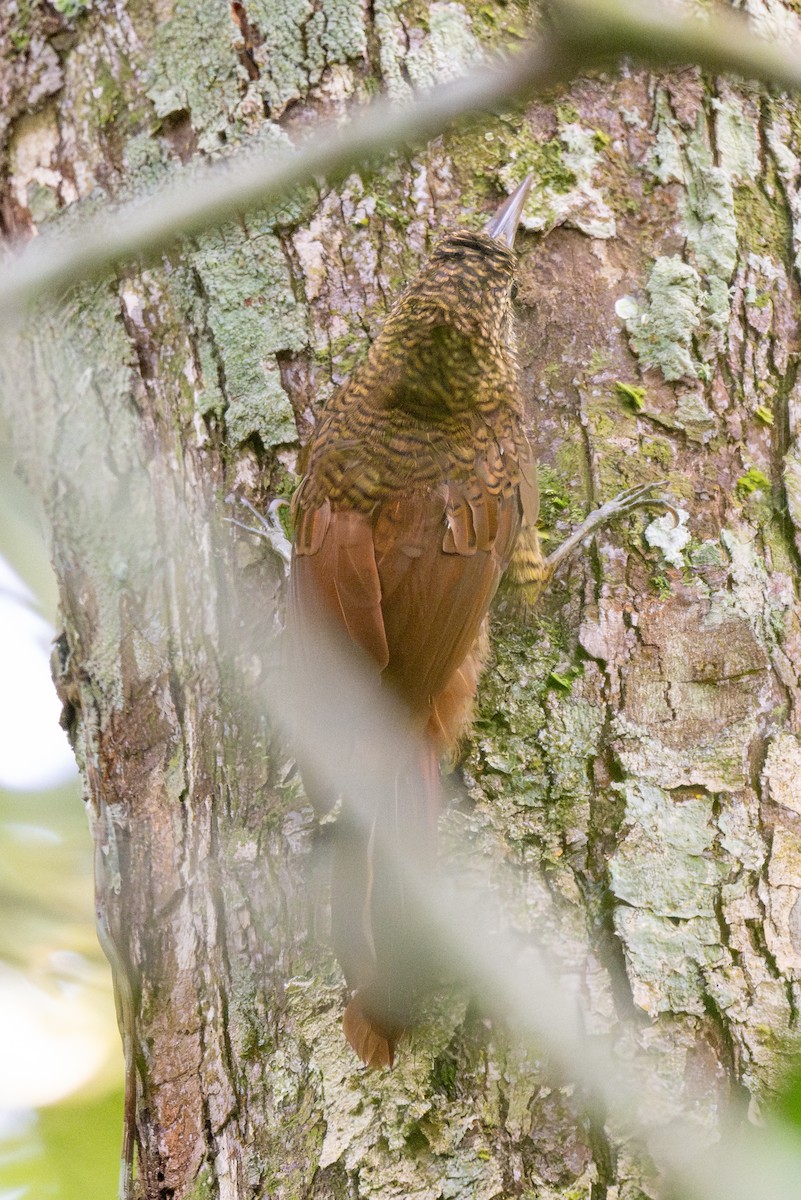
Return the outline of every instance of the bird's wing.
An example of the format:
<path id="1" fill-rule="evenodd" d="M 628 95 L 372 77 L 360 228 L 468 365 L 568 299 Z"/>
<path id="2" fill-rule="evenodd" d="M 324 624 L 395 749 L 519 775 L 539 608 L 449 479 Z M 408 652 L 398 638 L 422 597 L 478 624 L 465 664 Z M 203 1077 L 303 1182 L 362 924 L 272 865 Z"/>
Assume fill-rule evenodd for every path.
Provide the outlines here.
<path id="1" fill-rule="evenodd" d="M 492 489 L 479 475 L 465 483 L 450 482 L 434 492 L 405 494 L 382 507 L 374 531 L 376 560 L 382 591 L 381 604 L 389 656 L 385 676 L 395 686 L 414 712 L 426 715 L 430 703 L 470 652 L 509 558 L 520 524 L 520 501 L 516 486 Z"/>
<path id="2" fill-rule="evenodd" d="M 346 509 L 332 510 L 329 500 L 314 508 L 305 508 L 301 496 L 295 507 L 294 551 L 290 576 L 290 619 L 301 632 L 305 624 L 316 620 L 343 635 L 383 670 L 388 662 L 389 656 L 381 607 L 381 588 L 376 562 L 371 519 L 369 515 Z"/>
<path id="3" fill-rule="evenodd" d="M 518 464 L 492 444 L 488 457 L 476 463 L 476 473 L 463 481 L 450 481 L 432 488 L 412 487 L 385 501 L 371 514 L 333 507 L 327 500 L 313 507 L 305 505 L 302 489 L 295 502 L 295 538 L 290 590 L 290 612 L 302 624 L 318 615 L 369 656 L 414 711 L 421 715 L 469 653 L 511 554 L 524 507 L 531 509 L 530 485 L 522 479 Z"/>

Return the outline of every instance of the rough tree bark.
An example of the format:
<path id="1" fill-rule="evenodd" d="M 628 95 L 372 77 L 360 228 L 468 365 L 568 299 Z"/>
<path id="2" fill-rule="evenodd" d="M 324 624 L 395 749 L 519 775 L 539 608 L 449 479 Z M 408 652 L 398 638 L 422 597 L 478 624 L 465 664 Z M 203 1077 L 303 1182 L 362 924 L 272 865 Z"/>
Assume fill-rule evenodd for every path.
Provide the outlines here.
<path id="1" fill-rule="evenodd" d="M 801 107 L 765 91 L 686 69 L 661 76 L 624 68 L 470 131 L 449 133 L 417 157 L 398 155 L 376 169 L 198 238 L 153 269 L 131 269 L 35 316 L 38 340 L 4 365 L 18 457 L 47 514 L 64 615 L 56 667 L 97 847 L 98 893 L 134 1007 L 140 1197 L 426 1197 L 651 1197 L 655 1180 L 613 1123 L 586 1117 L 580 1094 L 550 1082 L 545 1067 L 457 986 L 444 988 L 391 1074 L 363 1074 L 341 1037 L 342 979 L 325 943 L 324 840 L 279 747 L 273 746 L 259 700 L 283 573 L 266 546 L 220 522 L 212 538 L 205 514 L 232 493 L 260 504 L 291 489 L 298 445 L 441 227 L 476 221 L 528 169 L 537 179 L 521 248 L 520 345 L 530 424 L 542 469 L 545 532 L 555 541 L 591 506 L 630 484 L 664 477 L 687 516 L 679 527 L 643 516 L 602 534 L 529 620 L 497 605 L 494 648 L 463 773 L 443 819 L 443 843 L 503 901 L 522 942 L 534 930 L 587 1001 L 598 1037 L 647 1046 L 658 1060 L 666 1115 L 681 1108 L 713 1133 L 724 1098 L 741 1092 L 759 1104 L 775 1087 L 796 1044 L 801 972 L 801 634 L 793 598 L 801 544 L 801 385 L 797 379 L 801 248 Z M 402 102 L 413 86 L 444 78 L 521 34 L 528 14 L 513 0 L 244 0 L 158 0 L 20 0 L 5 7 L 0 71 L 4 232 L 17 237 L 157 184 L 173 170 L 248 139 L 280 145 L 383 87 Z M 801 38 L 795 0 L 744 0 L 762 29 Z"/>

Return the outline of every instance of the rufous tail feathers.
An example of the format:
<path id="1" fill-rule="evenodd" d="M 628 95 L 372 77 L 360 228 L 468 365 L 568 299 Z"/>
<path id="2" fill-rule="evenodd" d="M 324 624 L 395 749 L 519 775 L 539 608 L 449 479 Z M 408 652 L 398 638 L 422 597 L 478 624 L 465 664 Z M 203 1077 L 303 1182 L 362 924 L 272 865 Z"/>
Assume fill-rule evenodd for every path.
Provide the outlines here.
<path id="1" fill-rule="evenodd" d="M 343 1016 L 343 1031 L 349 1044 L 368 1069 L 390 1068 L 394 1065 L 395 1051 L 398 1042 L 404 1031 L 403 1026 L 394 1026 L 380 1022 L 365 1012 L 358 992 L 348 1003 Z"/>
<path id="2" fill-rule="evenodd" d="M 439 798 L 439 770 L 434 749 L 428 744 L 416 758 L 400 767 L 377 803 L 369 832 L 356 819 L 348 820 L 347 803 L 336 828 L 332 884 L 332 931 L 334 948 L 352 995 L 344 1015 L 343 1030 L 350 1045 L 368 1067 L 389 1067 L 393 1064 L 396 1046 L 405 1029 L 414 1022 L 414 1011 L 431 975 L 421 921 L 420 906 L 403 864 L 411 858 L 417 868 L 432 868 Z"/>

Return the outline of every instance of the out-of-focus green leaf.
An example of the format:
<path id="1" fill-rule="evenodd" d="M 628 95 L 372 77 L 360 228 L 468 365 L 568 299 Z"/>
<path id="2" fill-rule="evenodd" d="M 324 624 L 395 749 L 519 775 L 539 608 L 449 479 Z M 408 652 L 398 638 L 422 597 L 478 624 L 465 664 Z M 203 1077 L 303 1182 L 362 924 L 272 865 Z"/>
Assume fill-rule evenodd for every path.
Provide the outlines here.
<path id="1" fill-rule="evenodd" d="M 84 809 L 75 783 L 39 793 L 0 791 L 0 957 L 16 966 L 38 969 L 55 951 L 69 950 L 99 961 L 101 954 L 94 930 L 93 917 L 92 850 Z"/>
<path id="2" fill-rule="evenodd" d="M 0 1134 L 0 1199 L 13 1196 L 19 1200 L 112 1200 L 117 1191 L 123 1098 L 121 1092 L 114 1091 L 82 1102 L 66 1101 L 19 1118 L 18 1129 L 4 1138 Z"/>
<path id="3" fill-rule="evenodd" d="M 801 1062 L 786 1080 L 785 1085 L 776 1102 L 775 1111 L 793 1125 L 797 1130 L 801 1130 Z"/>

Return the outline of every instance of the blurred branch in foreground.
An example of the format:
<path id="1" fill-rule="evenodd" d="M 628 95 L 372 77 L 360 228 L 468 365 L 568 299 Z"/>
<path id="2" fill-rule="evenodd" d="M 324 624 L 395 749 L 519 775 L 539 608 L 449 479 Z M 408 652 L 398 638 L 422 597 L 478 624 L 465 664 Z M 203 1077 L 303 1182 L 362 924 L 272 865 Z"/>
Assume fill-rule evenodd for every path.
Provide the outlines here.
<path id="1" fill-rule="evenodd" d="M 369 159 L 386 154 L 402 143 L 420 144 L 442 133 L 453 122 L 477 118 L 488 111 L 519 105 L 534 94 L 568 81 L 577 74 L 633 55 L 656 66 L 695 63 L 708 70 L 735 73 L 791 89 L 801 88 L 801 48 L 768 43 L 756 37 L 741 17 L 714 11 L 703 20 L 681 17 L 657 3 L 622 0 L 550 0 L 551 31 L 516 55 L 429 90 L 406 108 L 381 99 L 358 115 L 343 130 L 336 123 L 326 124 L 296 152 L 255 154 L 246 150 L 217 165 L 190 171 L 143 200 L 108 209 L 86 220 L 73 236 L 56 231 L 35 240 L 15 261 L 7 262 L 0 288 L 0 320 L 8 318 L 46 293 L 63 289 L 80 280 L 96 277 L 127 258 L 156 256 L 176 240 L 272 202 L 323 177 L 332 184 Z"/>

